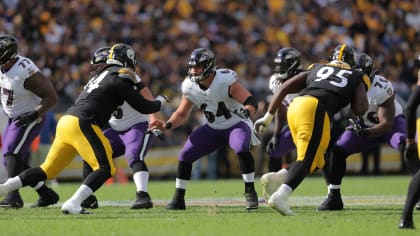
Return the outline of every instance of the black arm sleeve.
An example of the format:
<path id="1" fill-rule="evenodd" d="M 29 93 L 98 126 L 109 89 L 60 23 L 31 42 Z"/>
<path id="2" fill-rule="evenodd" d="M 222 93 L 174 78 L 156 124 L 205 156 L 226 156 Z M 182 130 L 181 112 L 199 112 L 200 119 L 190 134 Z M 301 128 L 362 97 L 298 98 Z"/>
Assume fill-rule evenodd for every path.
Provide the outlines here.
<path id="1" fill-rule="evenodd" d="M 417 107 L 420 103 L 420 86 L 416 86 L 415 90 L 413 92 L 410 96 L 406 105 L 405 109 L 405 113 L 407 128 L 407 138 L 409 139 L 413 139 L 415 138 L 416 128 Z"/>
<path id="2" fill-rule="evenodd" d="M 121 94 L 125 101 L 136 110 L 144 114 L 149 114 L 154 113 L 159 111 L 162 105 L 160 101 L 155 100 L 151 101 L 146 99 L 140 94 L 139 84 L 135 84 L 131 81 L 123 78 L 117 78 L 114 83 L 118 89 L 118 92 Z"/>

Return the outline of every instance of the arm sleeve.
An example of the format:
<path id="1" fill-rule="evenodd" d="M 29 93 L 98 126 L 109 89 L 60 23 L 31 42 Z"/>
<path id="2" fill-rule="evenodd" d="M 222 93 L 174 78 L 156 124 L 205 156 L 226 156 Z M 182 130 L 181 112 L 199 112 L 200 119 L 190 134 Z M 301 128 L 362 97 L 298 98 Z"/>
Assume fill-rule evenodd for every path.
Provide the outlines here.
<path id="1" fill-rule="evenodd" d="M 407 126 L 407 138 L 409 139 L 413 139 L 415 138 L 416 128 L 416 119 L 417 107 L 420 103 L 420 86 L 416 86 L 415 90 L 413 92 L 409 98 L 405 109 L 405 114 Z"/>
<path id="2" fill-rule="evenodd" d="M 146 99 L 140 94 L 140 90 L 138 86 L 140 84 L 135 84 L 131 81 L 126 79 L 121 78 L 117 78 L 114 82 L 119 92 L 127 103 L 136 110 L 144 114 L 149 114 L 154 113 L 159 111 L 162 105 L 160 101 L 155 100 L 151 101 Z"/>

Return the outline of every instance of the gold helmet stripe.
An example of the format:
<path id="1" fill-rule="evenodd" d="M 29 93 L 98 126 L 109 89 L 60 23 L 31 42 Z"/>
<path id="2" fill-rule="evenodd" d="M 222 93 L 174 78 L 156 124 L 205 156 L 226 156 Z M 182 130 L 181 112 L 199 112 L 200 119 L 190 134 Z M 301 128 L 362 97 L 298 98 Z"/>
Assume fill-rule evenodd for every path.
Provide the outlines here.
<path id="1" fill-rule="evenodd" d="M 337 56 L 337 60 L 343 61 L 343 54 L 345 49 L 347 45 L 345 44 L 343 44 L 340 48 L 338 58 Z"/>

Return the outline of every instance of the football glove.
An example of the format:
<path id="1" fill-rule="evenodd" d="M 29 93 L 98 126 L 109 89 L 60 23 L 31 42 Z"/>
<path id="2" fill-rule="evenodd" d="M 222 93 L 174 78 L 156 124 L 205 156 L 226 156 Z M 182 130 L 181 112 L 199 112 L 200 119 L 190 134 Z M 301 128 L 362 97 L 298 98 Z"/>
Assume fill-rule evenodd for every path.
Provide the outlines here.
<path id="1" fill-rule="evenodd" d="M 233 113 L 240 117 L 242 119 L 248 119 L 250 116 L 250 111 L 248 109 L 240 107 L 242 108 L 238 109 L 237 109 L 233 111 Z"/>
<path id="2" fill-rule="evenodd" d="M 364 124 L 363 119 L 359 118 L 356 119 L 356 120 L 350 119 L 349 118 L 350 126 L 346 127 L 345 129 L 352 132 L 353 133 L 358 136 L 368 136 L 369 134 L 369 132 L 367 128 Z"/>
<path id="3" fill-rule="evenodd" d="M 154 99 L 160 101 L 162 104 L 167 103 L 171 102 L 170 101 L 169 98 L 165 95 L 159 95 Z"/>
<path id="4" fill-rule="evenodd" d="M 269 126 L 274 116 L 268 112 L 263 117 L 257 120 L 256 121 L 254 124 L 254 130 L 260 133 L 262 133 L 263 132 L 265 128 Z"/>
<path id="5" fill-rule="evenodd" d="M 420 166 L 420 161 L 418 157 L 418 154 L 417 143 L 415 142 L 411 143 L 406 143 L 404 151 L 403 156 L 407 166 L 407 169 L 411 172 L 409 173 L 415 174 L 419 168 Z"/>
<path id="6" fill-rule="evenodd" d="M 148 134 L 152 134 L 157 137 L 161 140 L 164 140 L 165 138 L 165 137 L 162 131 L 156 128 L 154 128 L 146 130 L 147 135 Z"/>
<path id="7" fill-rule="evenodd" d="M 267 144 L 266 150 L 268 154 L 271 154 L 275 148 L 276 149 L 278 146 L 278 139 L 276 135 L 273 135 L 271 139 Z"/>
<path id="8" fill-rule="evenodd" d="M 14 119 L 15 123 L 17 127 L 24 127 L 28 125 L 33 122 L 39 118 L 39 115 L 37 111 L 33 111 L 29 112 L 22 114 Z"/>

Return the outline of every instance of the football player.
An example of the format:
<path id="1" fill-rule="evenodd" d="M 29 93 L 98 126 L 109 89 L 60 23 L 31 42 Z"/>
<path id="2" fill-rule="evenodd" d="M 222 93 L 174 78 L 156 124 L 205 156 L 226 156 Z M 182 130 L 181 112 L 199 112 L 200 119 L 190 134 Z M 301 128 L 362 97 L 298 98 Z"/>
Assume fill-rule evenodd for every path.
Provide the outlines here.
<path id="1" fill-rule="evenodd" d="M 364 73 L 351 68 L 355 65 L 355 49 L 344 44 L 336 47 L 332 54 L 328 63 L 324 64 L 314 64 L 309 71 L 302 72 L 283 83 L 271 101 L 266 114 L 255 122 L 255 129 L 260 132 L 270 124 L 277 109 L 282 106 L 282 102 L 287 94 L 299 92 L 299 96 L 293 99 L 287 110 L 287 121 L 295 144 L 297 148 L 297 160 L 290 167 L 285 181 L 269 199 L 268 205 L 283 215 L 294 215 L 287 202 L 289 196 L 298 186 L 308 174 L 324 167 L 325 162 L 324 155 L 330 141 L 330 125 L 334 114 L 350 103 L 352 112 L 356 115 L 363 115 L 368 107 L 366 91 L 370 85 L 370 80 Z"/>
<path id="2" fill-rule="evenodd" d="M 236 72 L 230 69 L 216 69 L 215 54 L 207 48 L 197 48 L 192 52 L 188 61 L 188 77 L 182 82 L 182 99 L 178 108 L 166 122 L 158 120 L 151 123 L 151 127 L 170 129 L 177 128 L 188 119 L 194 106 L 198 107 L 204 115 L 207 122 L 193 130 L 180 152 L 179 157 L 174 196 L 166 208 L 170 210 L 185 210 L 185 195 L 187 184 L 190 180 L 193 162 L 222 146 L 229 145 L 238 156 L 240 168 L 245 185 L 246 209 L 258 209 L 258 197 L 254 187 L 254 160 L 250 150 L 251 141 L 253 138 L 255 144 L 259 144 L 257 139 L 252 130 L 252 122 L 249 117 L 256 112 L 258 105 L 256 99 L 239 83 Z"/>
<path id="3" fill-rule="evenodd" d="M 416 65 L 418 69 L 418 78 L 416 86 L 414 91 L 410 96 L 406 105 L 406 111 L 405 113 L 407 121 L 407 135 L 405 152 L 404 153 L 404 157 L 407 162 L 407 166 L 410 167 L 412 171 L 416 171 L 413 176 L 408 187 L 408 191 L 405 203 L 399 225 L 399 228 L 404 229 L 414 229 L 413 216 L 413 209 L 416 204 L 419 205 L 420 193 L 420 178 L 419 159 L 420 153 L 417 151 L 420 150 L 419 143 L 415 141 L 416 131 L 418 135 L 420 132 L 420 119 L 416 117 L 418 107 L 420 103 L 420 52 L 415 60 Z"/>
<path id="4" fill-rule="evenodd" d="M 55 178 L 74 158 L 78 153 L 93 170 L 86 178 L 72 197 L 63 203 L 61 209 L 64 214 L 83 214 L 90 213 L 81 207 L 81 203 L 103 185 L 106 180 L 115 174 L 115 168 L 112 158 L 112 149 L 109 141 L 103 134 L 101 129 L 108 121 L 113 112 L 126 101 L 135 109 L 145 114 L 155 113 L 160 110 L 164 98 L 152 101 L 145 99 L 139 92 L 141 84 L 137 83 L 136 75 L 134 71 L 137 64 L 135 52 L 131 46 L 124 44 L 114 44 L 111 49 L 107 62 L 98 76 L 93 77 L 86 85 L 76 101 L 58 121 L 56 135 L 45 161 L 40 167 L 31 168 L 8 180 L 4 184 L 0 184 L 0 196 L 24 186 L 33 185 L 42 180 Z"/>
<path id="5" fill-rule="evenodd" d="M 3 147 L 2 147 L 4 162 L 7 172 L 9 178 L 12 178 L 29 168 L 27 157 L 29 153 L 31 143 L 40 133 L 44 125 L 46 113 L 59 101 L 55 90 L 50 80 L 45 77 L 31 59 L 19 55 L 18 50 L 18 42 L 15 37 L 8 35 L 4 35 L 0 37 L 0 75 L 1 103 L 4 112 L 9 119 L 3 134 Z M 40 198 L 32 207 L 45 207 L 57 203 L 59 199 L 58 194 L 44 184 L 42 180 L 37 181 L 30 184 L 37 192 Z M 4 199 L 0 201 L 0 207 L 22 208 L 24 203 L 17 189 L 8 193 Z"/>
<path id="6" fill-rule="evenodd" d="M 113 152 L 113 159 L 124 155 L 133 172 L 133 180 L 136 186 L 136 199 L 130 208 L 135 209 L 147 209 L 153 207 L 153 203 L 147 189 L 149 176 L 149 172 L 145 161 L 145 157 L 154 135 L 148 131 L 149 119 L 153 121 L 158 118 L 158 114 L 154 113 L 149 115 L 143 114 L 134 109 L 125 101 L 122 106 L 118 107 L 113 113 L 109 122 L 110 128 L 106 128 L 103 132 L 105 136 L 109 139 Z M 100 67 L 101 64 L 106 65 L 107 58 L 109 57 L 109 46 L 97 49 L 92 58 L 91 63 L 94 67 Z M 98 202 L 96 196 L 92 195 L 82 202 L 82 207 L 87 208 L 98 208 Z M 139 85 L 140 93 L 147 99 L 152 100 L 153 97 L 149 89 L 142 84 Z M 83 177 L 85 178 L 93 171 L 85 161 L 83 167 Z M 141 83 L 141 78 L 136 75 L 137 83 Z M 159 132 L 157 129 L 153 132 Z"/>
<path id="7" fill-rule="evenodd" d="M 274 118 L 275 123 L 273 135 L 267 146 L 267 151 L 269 155 L 269 173 L 264 174 L 260 179 L 260 182 L 263 188 L 263 195 L 266 201 L 267 202 L 270 197 L 285 180 L 287 173 L 287 169 L 281 169 L 282 165 L 282 157 L 292 151 L 295 147 L 291 134 L 286 122 L 286 116 L 285 118 L 286 111 L 282 110 L 287 108 L 294 98 L 299 95 L 295 93 L 293 94 L 288 94 L 283 101 L 284 106 L 280 106 L 276 112 Z M 278 51 L 274 60 L 274 74 L 270 77 L 269 86 L 270 90 L 274 95 L 284 81 L 303 71 L 301 67 L 301 54 L 297 49 L 288 47 L 287 48 L 283 48 Z"/>
<path id="8" fill-rule="evenodd" d="M 360 52 L 357 57 L 356 68 L 368 75 L 371 81 L 371 86 L 367 93 L 369 104 L 368 110 L 362 115 L 350 120 L 351 124 L 346 129 L 337 141 L 333 147 L 331 162 L 325 176 L 328 187 L 328 195 L 317 210 L 343 210 L 343 205 L 340 192 L 341 183 L 346 169 L 346 158 L 352 154 L 359 153 L 386 142 L 394 149 L 402 152 L 405 146 L 406 132 L 406 123 L 403 112 L 402 106 L 397 102 L 392 84 L 384 77 L 375 73 L 372 59 L 367 54 Z"/>

